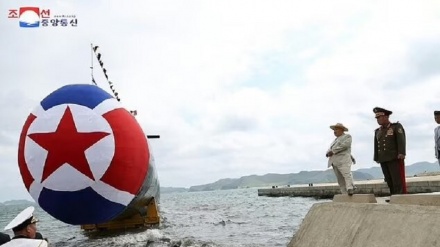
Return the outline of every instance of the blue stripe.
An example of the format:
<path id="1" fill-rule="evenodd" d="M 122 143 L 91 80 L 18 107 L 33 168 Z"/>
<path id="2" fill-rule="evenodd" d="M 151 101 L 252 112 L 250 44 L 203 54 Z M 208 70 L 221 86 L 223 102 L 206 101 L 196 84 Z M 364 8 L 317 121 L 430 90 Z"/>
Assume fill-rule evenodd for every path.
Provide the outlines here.
<path id="1" fill-rule="evenodd" d="M 111 95 L 99 87 L 94 85 L 82 84 L 73 84 L 64 86 L 56 90 L 50 94 L 42 100 L 41 105 L 45 111 L 55 106 L 63 104 L 75 104 L 84 106 L 92 109 L 102 102 L 107 99 L 113 98 Z"/>
<path id="2" fill-rule="evenodd" d="M 79 191 L 70 192 L 62 191 L 55 191 L 45 188 L 44 187 L 38 200 L 39 205 L 48 213 L 55 218 L 65 223 L 73 225 L 91 224 L 95 224 L 107 222 L 113 219 L 118 215 L 123 212 L 126 206 L 112 202 L 106 199 L 89 187 Z"/>

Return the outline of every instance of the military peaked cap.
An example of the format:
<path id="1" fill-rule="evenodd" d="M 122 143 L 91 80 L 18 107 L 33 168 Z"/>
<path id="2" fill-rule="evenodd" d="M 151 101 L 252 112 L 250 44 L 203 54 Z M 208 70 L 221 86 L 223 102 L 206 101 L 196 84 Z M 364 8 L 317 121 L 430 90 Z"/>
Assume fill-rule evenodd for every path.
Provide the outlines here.
<path id="1" fill-rule="evenodd" d="M 4 229 L 7 230 L 11 229 L 15 232 L 19 231 L 25 228 L 29 225 L 38 222 L 37 218 L 33 216 L 33 213 L 35 209 L 33 206 L 30 206 L 25 209 L 16 216 Z"/>
<path id="2" fill-rule="evenodd" d="M 373 113 L 374 111 L 375 115 L 376 118 L 380 116 L 388 116 L 392 114 L 392 111 L 387 110 L 383 108 L 378 107 L 374 107 L 376 108 L 373 108 Z"/>

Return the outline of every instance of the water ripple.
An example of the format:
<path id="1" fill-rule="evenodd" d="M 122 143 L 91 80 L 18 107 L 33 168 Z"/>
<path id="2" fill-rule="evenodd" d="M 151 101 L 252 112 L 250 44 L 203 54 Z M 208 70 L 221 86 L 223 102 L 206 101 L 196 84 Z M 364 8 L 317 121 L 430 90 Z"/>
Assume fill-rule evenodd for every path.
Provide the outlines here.
<path id="1" fill-rule="evenodd" d="M 182 193 L 162 194 L 160 203 L 161 219 L 161 226 L 157 229 L 152 229 L 141 231 L 129 231 L 116 234 L 112 233 L 101 236 L 86 235 L 81 231 L 79 226 L 73 226 L 65 224 L 53 218 L 36 206 L 36 214 L 40 219 L 38 227 L 45 237 L 49 238 L 51 246 L 72 246 L 76 247 L 91 246 L 105 246 L 109 247 L 118 246 L 169 247 L 245 247 L 286 246 L 311 206 L 315 203 L 326 201 L 308 198 L 286 197 L 259 197 L 256 189 L 241 189 L 234 190 Z M 16 214 L 29 205 L 21 205 L 17 206 L 0 206 L 0 229 L 4 227 Z"/>

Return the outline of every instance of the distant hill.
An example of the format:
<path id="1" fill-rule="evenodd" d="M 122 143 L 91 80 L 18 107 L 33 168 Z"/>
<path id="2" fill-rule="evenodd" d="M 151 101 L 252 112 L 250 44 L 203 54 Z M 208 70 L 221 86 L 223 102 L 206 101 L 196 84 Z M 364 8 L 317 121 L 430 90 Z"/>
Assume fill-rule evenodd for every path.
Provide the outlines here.
<path id="1" fill-rule="evenodd" d="M 160 192 L 163 193 L 177 193 L 188 192 L 189 189 L 188 188 L 178 187 L 160 187 Z"/>
<path id="2" fill-rule="evenodd" d="M 356 171 L 369 174 L 375 179 L 379 179 L 384 177 L 380 166 L 378 163 L 377 166 L 378 167 L 364 168 L 356 170 L 354 171 Z"/>
<path id="3" fill-rule="evenodd" d="M 260 176 L 256 175 L 245 176 L 237 179 L 225 178 L 227 179 L 221 179 L 213 183 L 195 186 L 191 186 L 189 190 L 190 192 L 199 191 L 204 191 L 221 190 L 242 188 L 276 186 L 282 186 L 298 184 L 318 183 L 329 182 L 336 182 L 336 178 L 333 171 L 330 169 L 325 171 L 303 171 L 299 173 L 291 174 L 268 174 Z M 367 173 L 357 172 L 353 172 L 354 180 L 362 180 L 373 179 L 373 177 Z"/>
<path id="4" fill-rule="evenodd" d="M 426 162 L 418 162 L 411 165 L 409 165 L 405 166 L 405 172 L 406 176 L 413 176 L 419 174 L 433 172 L 439 172 L 440 168 L 437 162 L 432 163 Z M 379 164 L 378 163 L 376 167 L 368 168 L 364 168 L 356 170 L 356 171 L 369 174 L 375 178 L 376 179 L 384 178 L 381 168 Z"/>
<path id="5" fill-rule="evenodd" d="M 221 179 L 213 183 L 194 186 L 189 187 L 189 192 L 200 191 L 222 190 L 242 188 L 257 187 L 282 186 L 299 184 L 318 183 L 333 183 L 337 182 L 336 178 L 332 169 L 329 169 L 324 171 L 302 171 L 298 173 L 284 174 L 274 174 L 270 173 L 261 176 L 257 175 L 244 176 L 236 179 L 229 178 Z M 413 176 L 419 174 L 430 172 L 436 172 L 440 171 L 440 166 L 436 163 L 422 162 L 418 162 L 406 167 L 406 176 Z M 357 169 L 353 171 L 354 180 L 364 180 L 379 179 L 383 178 L 382 171 L 378 163 L 377 167 Z"/>

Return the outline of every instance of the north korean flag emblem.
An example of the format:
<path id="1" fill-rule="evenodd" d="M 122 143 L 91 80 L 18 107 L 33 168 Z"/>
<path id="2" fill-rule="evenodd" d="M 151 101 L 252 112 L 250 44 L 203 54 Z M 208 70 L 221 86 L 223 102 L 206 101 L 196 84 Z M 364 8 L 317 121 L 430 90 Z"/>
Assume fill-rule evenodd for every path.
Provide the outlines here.
<path id="1" fill-rule="evenodd" d="M 97 86 L 84 84 L 66 85 L 51 93 L 36 107 L 26 120 L 20 137 L 18 153 L 18 162 L 23 181 L 30 194 L 39 205 L 52 216 L 66 223 L 75 225 L 82 224 L 94 224 L 106 222 L 118 216 L 135 197 L 140 190 L 148 172 L 148 166 L 150 158 L 148 143 L 145 135 L 137 121 L 128 111 L 121 107 L 120 103 L 109 94 Z"/>

